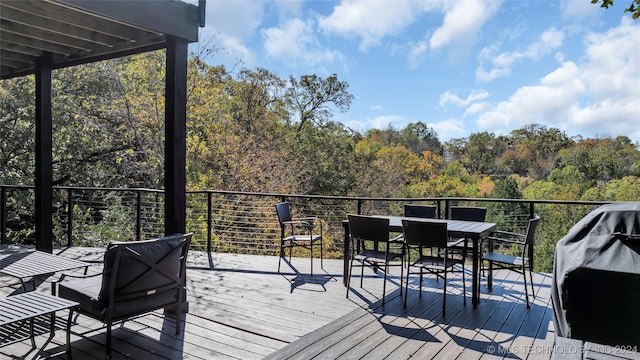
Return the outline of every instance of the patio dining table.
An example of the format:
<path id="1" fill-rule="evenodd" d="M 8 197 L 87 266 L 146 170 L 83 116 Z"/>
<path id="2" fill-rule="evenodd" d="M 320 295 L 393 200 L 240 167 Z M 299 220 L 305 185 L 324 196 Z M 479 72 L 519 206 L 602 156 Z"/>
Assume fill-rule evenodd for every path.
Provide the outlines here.
<path id="1" fill-rule="evenodd" d="M 441 219 L 423 218 L 409 218 L 397 216 L 371 215 L 374 217 L 385 218 L 389 219 L 389 228 L 390 232 L 402 233 L 402 219 L 409 219 L 418 221 L 439 222 L 446 222 L 447 226 L 448 236 L 456 238 L 469 238 L 472 242 L 472 303 L 474 307 L 478 305 L 480 297 L 480 253 L 479 244 L 481 239 L 485 238 L 496 229 L 496 223 Z M 343 220 L 344 234 L 344 275 L 345 287 L 349 268 L 349 235 L 348 220 Z"/>

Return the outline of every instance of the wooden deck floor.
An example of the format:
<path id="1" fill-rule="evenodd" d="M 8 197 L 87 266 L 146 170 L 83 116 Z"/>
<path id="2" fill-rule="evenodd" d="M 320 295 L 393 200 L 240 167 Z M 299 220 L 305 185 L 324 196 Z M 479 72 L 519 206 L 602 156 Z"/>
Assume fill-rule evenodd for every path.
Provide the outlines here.
<path id="1" fill-rule="evenodd" d="M 489 294 L 483 282 L 480 305 L 475 309 L 470 302 L 463 304 L 461 278 L 454 276 L 449 283 L 446 316 L 442 315 L 442 282 L 426 277 L 421 300 L 416 293 L 417 279 L 411 279 L 407 309 L 402 306 L 397 275 L 391 278 L 385 306 L 381 306 L 382 277 L 365 269 L 364 288 L 359 288 L 359 276 L 352 280 L 353 288 L 349 298 L 345 298 L 345 288 L 342 284 L 342 261 L 325 259 L 323 272 L 316 266 L 317 275 L 309 277 L 309 259 L 293 258 L 293 268 L 283 262 L 283 273 L 277 273 L 278 257 L 225 254 L 213 254 L 211 259 L 203 252 L 191 252 L 188 264 L 188 294 L 189 308 L 183 334 L 174 338 L 175 318 L 157 312 L 127 321 L 114 329 L 114 359 L 337 359 L 406 359 L 411 357 L 421 359 L 548 359 L 552 357 L 553 341 L 552 311 L 549 297 L 551 278 L 548 274 L 534 274 L 536 296 L 530 310 L 526 309 L 521 277 L 516 273 L 504 271 L 496 272 L 493 292 Z M 42 319 L 38 328 L 37 348 L 33 350 L 23 328 L 3 329 L 0 333 L 5 341 L 0 348 L 0 359 L 20 359 L 63 358 L 65 331 L 57 331 L 53 339 L 48 339 L 46 319 Z M 80 315 L 72 327 L 72 346 L 74 359 L 104 359 L 105 328 L 96 322 Z M 63 256 L 97 262 L 90 271 L 100 271 L 101 250 L 73 248 L 62 252 Z M 0 295 L 6 296 L 14 290 L 6 284 L 17 282 L 13 279 L 0 276 Z M 38 286 L 37 291 L 50 292 L 50 284 L 47 279 Z M 61 326 L 67 314 L 58 312 L 58 321 Z"/>

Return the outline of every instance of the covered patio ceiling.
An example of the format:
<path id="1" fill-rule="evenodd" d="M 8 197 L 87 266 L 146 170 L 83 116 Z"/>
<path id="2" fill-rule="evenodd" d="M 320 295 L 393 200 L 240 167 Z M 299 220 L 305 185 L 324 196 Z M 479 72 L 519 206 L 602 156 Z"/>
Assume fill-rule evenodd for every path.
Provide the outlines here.
<path id="1" fill-rule="evenodd" d="M 166 48 L 165 127 L 165 233 L 169 234 L 185 232 L 186 222 L 186 176 L 185 172 L 186 152 L 186 83 L 188 44 L 198 40 L 198 28 L 204 26 L 205 0 L 199 0 L 197 6 L 176 0 L 0 0 L 0 80 L 29 75 L 35 75 L 35 113 L 35 215 L 36 249 L 51 252 L 53 247 L 51 206 L 52 200 L 52 70 Z"/>
<path id="2" fill-rule="evenodd" d="M 34 73 L 36 60 L 46 52 L 52 53 L 52 68 L 54 69 L 159 49 L 166 48 L 167 37 L 172 36 L 194 43 L 198 38 L 198 26 L 203 26 L 204 18 L 204 7 L 203 0 L 199 6 L 171 0 L 0 0 L 0 74 L 3 79 Z"/>

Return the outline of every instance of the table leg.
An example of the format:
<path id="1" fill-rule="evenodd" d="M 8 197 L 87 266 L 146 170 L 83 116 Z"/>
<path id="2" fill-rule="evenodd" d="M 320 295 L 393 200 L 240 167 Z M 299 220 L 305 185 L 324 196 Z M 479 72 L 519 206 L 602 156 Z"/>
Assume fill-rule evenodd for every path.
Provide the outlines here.
<path id="1" fill-rule="evenodd" d="M 479 304 L 480 294 L 480 284 L 479 261 L 479 243 L 478 245 L 479 239 L 477 238 L 473 238 L 472 271 L 472 304 L 475 308 Z"/>
<path id="2" fill-rule="evenodd" d="M 71 344 L 71 327 L 72 319 L 74 308 L 70 308 L 67 321 L 66 346 L 67 359 L 71 360 L 72 358 L 72 352 L 70 342 Z M 179 319 L 176 320 L 179 321 Z"/>
<path id="3" fill-rule="evenodd" d="M 343 284 L 346 288 L 348 282 L 349 268 L 349 250 L 350 252 L 349 245 L 350 240 L 349 237 L 349 231 L 348 224 L 343 224 L 344 230 L 344 236 L 343 259 Z"/>
<path id="4" fill-rule="evenodd" d="M 29 329 L 32 346 L 32 350 L 36 348 L 35 338 L 34 323 L 34 317 L 31 317 L 29 320 Z"/>

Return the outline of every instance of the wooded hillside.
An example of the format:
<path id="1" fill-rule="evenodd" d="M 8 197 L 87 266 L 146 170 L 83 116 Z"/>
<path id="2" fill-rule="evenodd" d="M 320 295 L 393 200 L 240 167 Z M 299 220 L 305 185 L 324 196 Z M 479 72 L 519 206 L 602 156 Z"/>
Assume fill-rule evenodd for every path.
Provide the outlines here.
<path id="1" fill-rule="evenodd" d="M 189 190 L 215 189 L 240 191 L 383 197 L 484 197 L 541 199 L 640 201 L 640 150 L 628 137 L 570 138 L 560 130 L 534 124 L 499 135 L 483 132 L 442 143 L 433 129 L 426 125 L 430 117 L 402 128 L 373 129 L 361 134 L 333 120 L 336 112 L 347 112 L 354 96 L 348 92 L 348 84 L 334 75 L 325 78 L 314 75 L 283 78 L 263 68 L 234 70 L 208 65 L 203 57 L 192 54 L 189 64 L 188 81 L 187 182 Z M 53 71 L 54 167 L 54 185 L 110 187 L 140 187 L 158 189 L 163 187 L 164 55 L 161 51 Z M 34 81 L 30 77 L 0 81 L 0 184 L 32 185 L 34 176 Z"/>

